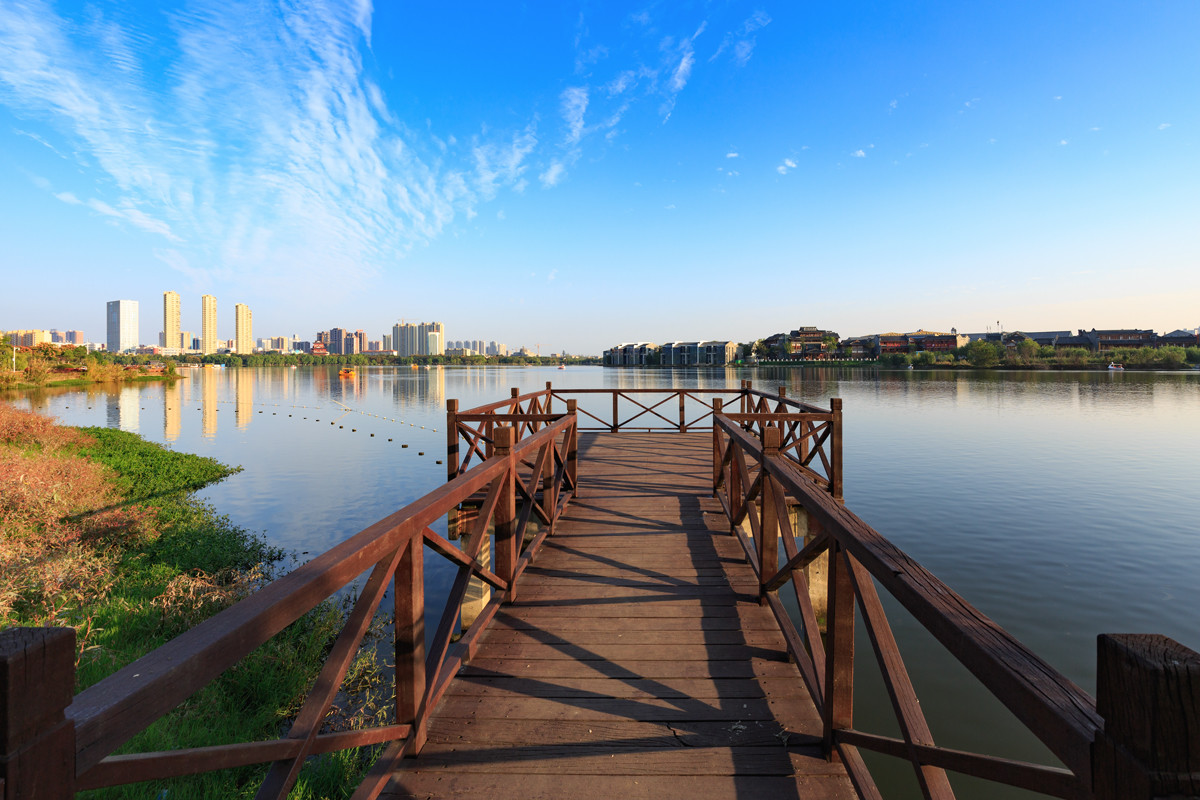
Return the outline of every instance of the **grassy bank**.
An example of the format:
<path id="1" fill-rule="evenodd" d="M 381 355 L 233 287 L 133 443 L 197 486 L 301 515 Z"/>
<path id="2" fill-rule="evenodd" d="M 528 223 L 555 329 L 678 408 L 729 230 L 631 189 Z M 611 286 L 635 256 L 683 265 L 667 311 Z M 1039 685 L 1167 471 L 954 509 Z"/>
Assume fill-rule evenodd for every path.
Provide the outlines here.
<path id="1" fill-rule="evenodd" d="M 78 634 L 77 690 L 85 688 L 255 590 L 284 565 L 284 554 L 232 523 L 192 495 L 195 490 L 238 471 L 207 458 L 171 451 L 119 430 L 65 428 L 48 419 L 0 403 L 0 626 L 72 626 Z M 122 752 L 162 750 L 278 737 L 304 697 L 341 622 L 342 610 L 328 603 L 304 617 L 134 739 Z M 189 778 L 86 793 L 87 797 L 153 797 L 188 798 L 253 796 L 262 768 L 245 768 Z M 311 760 L 292 797 L 346 797 L 370 754 L 353 752 Z M 338 724 L 353 725 L 375 710 L 368 703 L 368 711 Z"/>

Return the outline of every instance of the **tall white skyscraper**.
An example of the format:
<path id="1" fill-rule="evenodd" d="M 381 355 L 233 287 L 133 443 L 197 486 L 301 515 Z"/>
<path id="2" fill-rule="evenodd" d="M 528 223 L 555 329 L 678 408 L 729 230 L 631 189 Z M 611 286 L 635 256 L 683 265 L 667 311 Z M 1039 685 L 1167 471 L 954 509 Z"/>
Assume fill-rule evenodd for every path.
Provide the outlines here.
<path id="1" fill-rule="evenodd" d="M 135 348 L 139 345 L 139 335 L 138 302 L 131 300 L 117 300 L 107 302 L 107 351 L 116 353 Z"/>
<path id="2" fill-rule="evenodd" d="M 217 338 L 217 302 L 215 296 L 205 294 L 202 298 L 201 351 L 205 355 L 216 353 L 218 345 Z"/>
<path id="3" fill-rule="evenodd" d="M 235 305 L 235 342 L 234 351 L 239 354 L 253 354 L 254 341 L 252 331 L 252 316 L 251 311 L 247 305 L 239 303 Z"/>
<path id="4" fill-rule="evenodd" d="M 163 297 L 163 338 L 162 345 L 166 348 L 181 348 L 180 328 L 181 322 L 180 295 L 173 291 L 165 291 Z"/>

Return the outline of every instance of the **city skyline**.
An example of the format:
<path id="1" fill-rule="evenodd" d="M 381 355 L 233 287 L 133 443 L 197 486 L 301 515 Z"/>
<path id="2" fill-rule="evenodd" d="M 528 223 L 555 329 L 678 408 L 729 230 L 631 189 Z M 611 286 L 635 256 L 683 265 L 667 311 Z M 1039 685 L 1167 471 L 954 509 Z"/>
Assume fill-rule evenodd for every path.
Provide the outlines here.
<path id="1" fill-rule="evenodd" d="M 258 329 L 275 334 L 320 331 L 327 320 L 347 319 L 378 337 L 403 317 L 443 320 L 450 331 L 484 331 L 516 348 L 598 353 L 616 339 L 737 339 L 815 319 L 851 335 L 894 329 L 979 330 L 1000 321 L 1007 330 L 1152 327 L 1163 331 L 1200 325 L 1200 240 L 1189 232 L 1200 212 L 1200 92 L 1199 5 L 1173 0 L 1146 9 L 1113 2 L 983 6 L 946 3 L 816 7 L 765 3 L 575 6 L 459 9 L 340 3 L 300 7 L 187 0 L 160 5 L 101 1 L 79 9 L 32 0 L 0 6 L 0 257 L 11 280 L 0 302 L 0 327 L 107 329 L 93 297 L 129 297 L 154 308 L 165 285 L 184 296 L 184 328 L 196 329 L 191 296 L 230 297 L 254 309 Z"/>

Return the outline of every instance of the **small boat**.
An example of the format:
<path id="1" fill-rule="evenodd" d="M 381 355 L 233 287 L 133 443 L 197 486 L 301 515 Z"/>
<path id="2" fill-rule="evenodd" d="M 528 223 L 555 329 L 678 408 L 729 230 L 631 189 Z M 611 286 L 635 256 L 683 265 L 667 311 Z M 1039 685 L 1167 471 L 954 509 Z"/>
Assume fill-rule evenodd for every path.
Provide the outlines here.
<path id="1" fill-rule="evenodd" d="M 350 368 L 343 368 L 339 370 L 339 378 L 351 378 L 355 377 L 355 371 Z"/>
<path id="2" fill-rule="evenodd" d="M 564 364 L 561 364 L 557 366 L 559 370 L 565 370 L 566 368 Z"/>
<path id="3" fill-rule="evenodd" d="M 1122 364 L 1117 364 L 1111 361 L 1107 368 L 1108 370 L 1121 371 L 1125 369 Z"/>

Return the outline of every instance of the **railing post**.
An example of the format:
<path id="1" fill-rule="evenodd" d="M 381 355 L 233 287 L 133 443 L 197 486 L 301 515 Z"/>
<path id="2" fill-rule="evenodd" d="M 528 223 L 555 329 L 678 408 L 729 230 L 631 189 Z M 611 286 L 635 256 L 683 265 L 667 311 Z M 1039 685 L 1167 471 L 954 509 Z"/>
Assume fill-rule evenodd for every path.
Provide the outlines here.
<path id="1" fill-rule="evenodd" d="M 395 618 L 394 629 L 396 714 L 397 724 L 413 724 L 412 747 L 408 752 L 409 757 L 415 757 L 424 745 L 426 736 L 426 650 L 425 646 L 423 561 L 424 539 L 422 532 L 413 533 L 399 562 L 394 578 L 393 595 Z"/>
<path id="2" fill-rule="evenodd" d="M 578 479 L 578 430 L 577 399 L 567 399 L 567 414 L 574 419 L 574 423 L 570 428 L 568 433 L 569 439 L 567 447 L 567 465 L 566 469 L 572 488 L 572 498 L 579 498 Z"/>
<path id="3" fill-rule="evenodd" d="M 825 695 L 823 699 L 823 743 L 827 758 L 833 761 L 840 760 L 833 743 L 834 730 L 853 728 L 854 629 L 855 615 L 853 586 L 846 552 L 836 540 L 829 546 L 828 575 Z"/>
<path id="4" fill-rule="evenodd" d="M 1096 800 L 1148 800 L 1161 797 L 1200 797 L 1200 672 L 1200 654 L 1162 635 L 1123 634 L 1098 636 L 1097 711 L 1105 719 L 1104 732 L 1098 735 L 1094 748 L 1093 789 Z"/>
<path id="5" fill-rule="evenodd" d="M 780 489 L 770 473 L 770 463 L 772 459 L 778 458 L 781 440 L 781 432 L 778 427 L 771 425 L 764 429 L 762 459 L 760 466 L 762 477 L 762 490 L 760 494 L 760 533 L 756 541 L 760 578 L 759 601 L 761 606 L 766 604 L 766 585 L 778 569 L 778 553 L 779 521 L 776 505 L 776 496 Z"/>
<path id="6" fill-rule="evenodd" d="M 839 502 L 843 500 L 843 476 L 842 441 L 843 427 L 842 404 L 841 398 L 831 398 L 830 405 L 833 418 L 832 424 L 830 468 L 830 493 Z"/>
<path id="7" fill-rule="evenodd" d="M 544 413 L 549 414 L 551 413 L 552 391 L 552 382 L 547 380 L 545 384 L 546 398 L 544 409 Z M 546 424 L 549 425 L 548 421 Z"/>
<path id="8" fill-rule="evenodd" d="M 612 421 L 610 429 L 610 432 L 615 433 L 618 431 L 619 425 L 618 406 L 619 390 L 614 389 L 613 392 L 612 415 Z"/>
<path id="9" fill-rule="evenodd" d="M 67 800 L 75 794 L 75 731 L 73 721 L 66 719 L 64 711 L 72 702 L 75 684 L 75 631 L 71 628 L 18 628 L 0 631 L 0 796 L 7 800 L 34 798 L 38 800 Z"/>
<path id="10" fill-rule="evenodd" d="M 447 399 L 447 410 L 446 432 L 447 440 L 447 482 L 457 477 L 459 470 L 459 434 L 457 425 L 458 399 Z"/>
<path id="11" fill-rule="evenodd" d="M 516 541 L 516 520 L 515 467 L 510 463 L 506 469 L 495 512 L 495 563 L 497 575 L 510 583 L 510 587 L 507 594 L 507 602 L 514 602 L 516 598 L 516 587 L 511 585 L 520 551 L 520 543 Z M 509 426 L 502 426 L 495 429 L 495 458 L 500 459 L 509 459 L 514 441 L 514 429 Z"/>
<path id="12" fill-rule="evenodd" d="M 743 379 L 740 381 L 739 406 L 739 413 L 746 413 L 747 397 L 747 380 Z"/>
<path id="13" fill-rule="evenodd" d="M 716 396 L 713 400 L 713 441 L 712 445 L 713 461 L 713 480 L 712 484 L 714 497 L 717 496 L 717 487 L 722 467 L 722 461 L 720 453 L 721 430 L 718 424 L 718 417 L 723 414 L 723 399 Z"/>
<path id="14" fill-rule="evenodd" d="M 678 428 L 679 432 L 686 432 L 686 425 L 685 408 L 686 392 L 683 390 L 678 390 L 679 410 L 679 419 Z"/>

